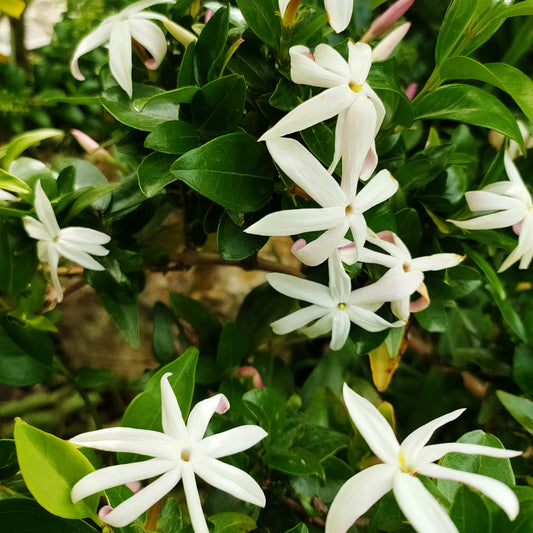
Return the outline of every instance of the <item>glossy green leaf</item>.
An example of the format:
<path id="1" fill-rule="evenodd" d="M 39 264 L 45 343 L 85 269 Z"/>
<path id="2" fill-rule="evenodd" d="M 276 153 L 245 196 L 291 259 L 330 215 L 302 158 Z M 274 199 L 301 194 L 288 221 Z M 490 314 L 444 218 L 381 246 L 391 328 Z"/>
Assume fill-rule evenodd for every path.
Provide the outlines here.
<path id="1" fill-rule="evenodd" d="M 489 508 L 481 496 L 477 493 L 465 486 L 460 486 L 455 495 L 449 513 L 453 521 L 461 533 L 483 533 L 491 531 L 492 522 Z"/>
<path id="2" fill-rule="evenodd" d="M 147 89 L 139 89 L 140 93 L 144 91 L 148 92 L 149 96 L 136 98 L 133 102 L 133 108 L 139 112 L 143 112 L 148 104 L 172 104 L 177 105 L 190 103 L 195 94 L 199 89 L 199 87 L 186 85 L 174 90 L 166 91 L 154 91 L 152 86 L 138 86 L 141 87 L 147 87 Z"/>
<path id="3" fill-rule="evenodd" d="M 288 530 L 284 533 L 309 533 L 309 531 L 306 525 L 302 523 L 300 523 L 298 524 L 289 530 Z"/>
<path id="4" fill-rule="evenodd" d="M 272 183 L 273 169 L 272 162 L 265 147 L 253 137 L 245 133 L 239 132 L 219 137 L 180 157 L 173 165 L 171 170 L 175 178 L 181 180 L 202 195 L 227 209 L 244 213 L 256 211 L 266 204 L 272 193 Z M 169 183 L 164 181 L 161 187 Z"/>
<path id="5" fill-rule="evenodd" d="M 267 442 L 272 443 L 279 441 L 282 437 L 287 423 L 286 412 L 284 404 L 280 394 L 276 390 L 265 388 L 256 388 L 245 393 L 242 398 L 246 406 L 255 417 L 262 428 L 268 433 Z"/>
<path id="6" fill-rule="evenodd" d="M 271 468 L 292 475 L 316 475 L 322 478 L 324 477 L 324 469 L 317 457 L 307 450 L 300 448 L 292 448 L 294 449 L 282 451 L 268 451 L 263 457 L 263 461 Z"/>
<path id="7" fill-rule="evenodd" d="M 510 65 L 503 63 L 491 63 L 483 64 L 469 57 L 453 57 L 446 60 L 439 68 L 439 73 L 441 77 L 448 80 L 457 79 L 470 79 L 488 83 L 508 93 L 514 100 L 530 121 L 533 121 L 533 82 L 528 76 L 518 69 Z"/>
<path id="8" fill-rule="evenodd" d="M 220 218 L 217 233 L 217 244 L 218 252 L 223 259 L 234 261 L 238 261 L 246 259 L 261 250 L 268 240 L 268 237 L 264 236 L 250 234 L 243 232 L 244 228 L 235 224 L 229 215 L 225 211 Z M 247 226 L 251 225 L 253 221 L 247 219 Z"/>
<path id="9" fill-rule="evenodd" d="M 176 339 L 176 335 L 174 331 L 176 324 L 174 314 L 166 305 L 161 302 L 156 302 L 153 309 L 153 325 L 152 348 L 154 356 L 159 363 L 163 365 L 173 361 L 178 356 L 175 344 Z"/>
<path id="10" fill-rule="evenodd" d="M 231 512 L 225 512 L 209 516 L 208 521 L 214 525 L 214 529 L 213 533 L 247 533 L 257 529 L 257 523 L 249 516 L 241 513 Z"/>
<path id="11" fill-rule="evenodd" d="M 31 426 L 16 418 L 14 434 L 19 465 L 26 485 L 40 505 L 48 511 L 63 518 L 84 518 L 89 517 L 99 522 L 96 513 L 100 497 L 97 494 L 90 496 L 75 504 L 72 503 L 71 490 L 75 483 L 95 469 L 88 460 L 79 450 L 77 446 Z"/>
<path id="12" fill-rule="evenodd" d="M 499 399 L 507 410 L 529 433 L 533 434 L 533 401 L 526 398 L 520 397 L 501 390 L 496 392 Z"/>
<path id="13" fill-rule="evenodd" d="M 281 31 L 281 20 L 279 14 L 279 6 L 277 0 L 265 0 L 258 2 L 255 0 L 237 0 L 237 4 L 250 28 L 258 37 L 274 50 L 278 51 Z"/>
<path id="14" fill-rule="evenodd" d="M 165 153 L 153 152 L 144 158 L 138 168 L 139 187 L 146 196 L 151 197 L 157 194 L 167 185 L 176 180 L 170 170 L 176 159 L 175 155 L 170 155 Z"/>
<path id="15" fill-rule="evenodd" d="M 451 120 L 495 130 L 514 140 L 519 144 L 523 144 L 522 137 L 514 116 L 498 99 L 486 91 L 477 87 L 460 84 L 451 84 L 439 88 L 433 92 L 423 96 L 413 104 L 413 108 L 415 119 L 434 119 Z"/>
<path id="16" fill-rule="evenodd" d="M 8 478 L 17 472 L 19 468 L 17 460 L 14 440 L 10 439 L 0 439 L 0 480 Z"/>
<path id="17" fill-rule="evenodd" d="M 533 350 L 529 345 L 521 344 L 515 347 L 513 362 L 513 377 L 515 382 L 525 394 L 533 394 Z"/>
<path id="18" fill-rule="evenodd" d="M 26 132 L 25 132 L 13 138 L 7 145 L 2 147 L 2 154 L 0 154 L 0 158 L 3 157 L 2 166 L 5 169 L 9 169 L 11 163 L 23 152 L 30 147 L 46 139 L 53 138 L 61 138 L 64 136 L 64 132 L 58 129 L 45 128 Z"/>
<path id="19" fill-rule="evenodd" d="M 167 154 L 182 154 L 198 146 L 199 138 L 196 128 L 187 122 L 181 120 L 177 121 L 169 121 L 162 124 L 156 128 L 149 134 L 145 140 L 144 147 Z"/>
<path id="20" fill-rule="evenodd" d="M 233 322 L 228 322 L 223 326 L 217 348 L 217 353 L 216 357 L 219 365 L 224 368 L 236 366 L 248 355 L 250 348 L 250 336 L 248 331 Z"/>
<path id="21" fill-rule="evenodd" d="M 32 189 L 25 182 L 2 169 L 0 169 L 0 189 L 6 190 L 17 194 L 21 194 L 30 193 Z"/>

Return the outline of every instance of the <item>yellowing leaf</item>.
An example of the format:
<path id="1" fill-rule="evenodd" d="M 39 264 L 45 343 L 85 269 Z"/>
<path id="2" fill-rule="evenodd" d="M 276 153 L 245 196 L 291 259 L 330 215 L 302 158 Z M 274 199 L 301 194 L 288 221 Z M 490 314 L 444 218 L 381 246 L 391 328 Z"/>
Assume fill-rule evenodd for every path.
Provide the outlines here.
<path id="1" fill-rule="evenodd" d="M 407 341 L 404 327 L 391 329 L 388 336 L 382 344 L 369 353 L 370 363 L 373 381 L 378 391 L 382 392 L 387 389 L 393 376 L 399 365 L 401 357 L 407 346 Z"/>

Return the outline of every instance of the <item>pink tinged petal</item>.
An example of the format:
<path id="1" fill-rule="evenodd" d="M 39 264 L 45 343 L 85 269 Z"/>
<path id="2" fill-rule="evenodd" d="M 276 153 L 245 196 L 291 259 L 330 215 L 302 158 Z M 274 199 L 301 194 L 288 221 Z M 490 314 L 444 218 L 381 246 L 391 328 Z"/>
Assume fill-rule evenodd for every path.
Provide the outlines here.
<path id="1" fill-rule="evenodd" d="M 358 307 L 353 305 L 350 305 L 345 309 L 351 321 L 367 331 L 374 332 L 381 331 L 393 327 L 400 327 L 406 324 L 402 321 L 391 323 L 381 317 L 375 313 L 362 307 Z"/>
<path id="2" fill-rule="evenodd" d="M 411 313 L 415 313 L 421 311 L 425 309 L 429 306 L 430 300 L 428 295 L 427 292 L 424 295 L 409 304 L 409 310 Z M 421 284 L 424 285 L 425 288 L 425 284 Z"/>
<path id="3" fill-rule="evenodd" d="M 73 486 L 71 493 L 73 504 L 89 496 L 113 487 L 158 476 L 175 468 L 177 462 L 168 460 L 160 459 L 156 458 L 145 461 L 127 464 L 115 465 L 92 472 L 84 477 Z"/>
<path id="4" fill-rule="evenodd" d="M 181 470 L 179 466 L 176 466 L 120 504 L 111 512 L 105 517 L 105 522 L 114 527 L 123 527 L 129 524 L 151 507 L 168 493 L 179 481 L 181 477 Z"/>
<path id="5" fill-rule="evenodd" d="M 328 20 L 330 25 L 337 34 L 345 30 L 351 19 L 353 7 L 353 0 L 324 0 L 325 8 L 328 16 Z"/>
<path id="6" fill-rule="evenodd" d="M 90 228 L 80 227 L 69 227 L 61 230 L 60 233 L 61 238 L 66 240 L 74 244 L 76 243 L 85 244 L 97 244 L 99 245 L 108 243 L 111 239 L 111 237 L 104 233 Z"/>
<path id="7" fill-rule="evenodd" d="M 332 336 L 330 344 L 330 349 L 335 351 L 341 349 L 344 345 L 349 335 L 351 323 L 347 312 L 340 310 L 334 314 L 332 318 Z"/>
<path id="8" fill-rule="evenodd" d="M 315 157 L 300 143 L 294 139 L 284 138 L 267 140 L 267 147 L 274 160 L 287 176 L 303 189 L 318 203 L 323 207 L 347 206 L 348 201 L 341 188 L 335 180 Z"/>
<path id="9" fill-rule="evenodd" d="M 333 72 L 339 75 L 343 81 L 343 83 L 348 83 L 351 74 L 349 66 L 347 62 L 339 52 L 331 46 L 322 43 L 315 48 L 314 57 L 317 64 L 326 71 Z"/>
<path id="10" fill-rule="evenodd" d="M 95 260 L 79 246 L 72 245 L 59 239 L 56 244 L 57 251 L 66 258 L 77 263 L 85 268 L 99 271 L 106 270 L 103 266 Z"/>
<path id="11" fill-rule="evenodd" d="M 333 57 L 336 53 L 339 57 L 335 56 L 333 68 L 328 68 L 324 65 L 319 63 L 307 47 L 303 46 L 294 46 L 290 48 L 289 52 L 291 59 L 291 78 L 294 83 L 316 87 L 330 88 L 348 84 L 349 71 L 346 61 L 333 49 L 327 45 L 323 44 L 317 47 L 314 53 L 318 53 L 318 58 L 323 60 L 324 57 Z M 345 64 L 343 68 L 341 61 Z"/>
<path id="12" fill-rule="evenodd" d="M 394 496 L 400 508 L 415 530 L 419 533 L 459 533 L 456 527 L 446 511 L 429 492 L 423 485 L 419 479 L 406 473 L 398 472 L 394 478 L 393 485 Z"/>
<path id="13" fill-rule="evenodd" d="M 392 4 L 392 5 L 373 21 L 367 33 L 361 39 L 362 42 L 369 42 L 387 32 L 411 6 L 415 0 L 398 0 Z"/>
<path id="14" fill-rule="evenodd" d="M 295 209 L 287 210 L 269 214 L 254 224 L 245 229 L 244 232 L 258 235 L 279 236 L 285 236 L 314 231 L 326 230 L 337 226 L 345 220 L 345 207 L 327 207 L 325 208 L 313 208 Z"/>
<path id="15" fill-rule="evenodd" d="M 284 136 L 307 128 L 313 125 L 333 117 L 349 107 L 353 101 L 355 94 L 347 85 L 343 85 L 327 89 L 319 94 L 301 104 L 291 111 L 285 116 L 274 126 L 263 135 L 259 140 L 266 140 Z"/>
<path id="16" fill-rule="evenodd" d="M 329 257 L 328 262 L 329 284 L 329 289 L 334 302 L 338 303 L 347 301 L 351 292 L 351 281 L 343 266 L 339 255 L 337 251 L 333 251 L 335 252 Z"/>
<path id="17" fill-rule="evenodd" d="M 458 265 L 466 257 L 453 253 L 440 253 L 429 256 L 425 256 L 413 259 L 407 263 L 410 269 L 417 270 L 424 272 L 429 271 L 435 271 L 453 267 Z"/>
<path id="18" fill-rule="evenodd" d="M 134 453 L 138 454 L 158 457 L 164 459 L 173 459 L 176 455 L 176 441 L 170 436 L 160 432 L 150 430 L 146 430 L 122 427 L 116 428 L 109 428 L 83 433 L 71 439 L 70 442 L 82 446 L 106 451 Z"/>
<path id="19" fill-rule="evenodd" d="M 375 141 L 373 141 L 369 149 L 361 167 L 360 178 L 365 181 L 369 179 L 374 171 L 376 167 L 378 162 L 378 158 L 375 146 Z"/>
<path id="20" fill-rule="evenodd" d="M 194 444 L 201 439 L 205 433 L 210 420 L 217 410 L 221 402 L 229 403 L 223 394 L 217 394 L 217 395 L 199 402 L 194 406 L 189 415 L 187 422 L 187 429 L 190 441 Z"/>
<path id="21" fill-rule="evenodd" d="M 279 335 L 283 335 L 291 332 L 304 326 L 312 321 L 329 313 L 330 309 L 314 305 L 305 307 L 271 323 L 270 325 L 275 333 Z M 331 331 L 331 327 L 327 330 L 327 331 Z M 308 334 L 308 329 L 304 333 Z"/>
<path id="22" fill-rule="evenodd" d="M 378 464 L 365 469 L 349 479 L 340 489 L 330 507 L 326 520 L 325 533 L 345 533 L 359 517 L 363 515 L 366 511 L 392 488 L 393 478 L 396 469 L 386 464 Z"/>
<path id="23" fill-rule="evenodd" d="M 173 374 L 167 373 L 162 376 L 160 384 L 161 388 L 162 414 L 162 425 L 164 433 L 173 438 L 182 441 L 188 441 L 188 432 L 177 400 L 173 390 L 167 378 Z"/>
<path id="24" fill-rule="evenodd" d="M 130 489 L 133 493 L 137 493 L 142 487 L 142 483 L 141 485 L 140 481 L 131 481 L 133 482 L 129 482 L 125 483 L 125 486 Z"/>
<path id="25" fill-rule="evenodd" d="M 420 464 L 425 463 L 431 463 L 441 458 L 448 453 L 462 453 L 472 455 L 480 455 L 499 458 L 509 458 L 516 457 L 522 454 L 522 451 L 509 450 L 488 446 L 466 443 L 452 442 L 454 443 L 446 443 L 430 445 L 424 447 L 417 456 L 417 460 Z"/>
<path id="26" fill-rule="evenodd" d="M 291 252 L 293 252 L 293 253 L 301 249 L 307 244 L 305 239 L 300 238 L 295 241 L 291 247 Z"/>
<path id="27" fill-rule="evenodd" d="M 518 514 L 519 510 L 519 503 L 517 498 L 513 491 L 505 484 L 497 480 L 487 476 L 456 470 L 431 463 L 426 464 L 419 468 L 419 473 L 430 477 L 460 482 L 465 484 L 479 491 L 492 500 L 506 513 L 510 520 L 514 520 Z"/>
<path id="28" fill-rule="evenodd" d="M 103 521 L 104 521 L 104 518 L 114 509 L 109 505 L 105 505 L 99 509 L 98 513 L 98 517 Z"/>
<path id="29" fill-rule="evenodd" d="M 192 465 L 194 470 L 197 475 L 209 484 L 232 495 L 237 498 L 254 504 L 264 508 L 266 502 L 265 495 L 256 481 L 250 475 L 235 467 L 213 458 L 209 457 L 203 457 Z"/>
<path id="30" fill-rule="evenodd" d="M 322 307 L 333 307 L 335 304 L 331 297 L 329 289 L 325 286 L 316 282 L 281 273 L 271 273 L 267 275 L 267 280 L 272 287 L 279 292 L 293 298 L 306 301 Z"/>
<path id="31" fill-rule="evenodd" d="M 150 21 L 146 20 L 129 20 L 129 27 L 131 36 L 150 53 L 155 62 L 150 64 L 150 69 L 156 69 L 165 57 L 167 50 L 167 44 L 166 39 L 162 31 L 157 25 Z"/>
<path id="32" fill-rule="evenodd" d="M 409 465 L 411 463 L 416 464 L 417 460 L 417 454 L 420 452 L 430 439 L 435 431 L 442 426 L 458 418 L 466 409 L 458 409 L 447 414 L 441 416 L 425 424 L 414 431 L 402 441 L 401 448 Z"/>
<path id="33" fill-rule="evenodd" d="M 50 235 L 42 223 L 32 217 L 26 216 L 22 218 L 25 230 L 31 238 L 44 241 L 47 241 L 52 239 L 54 235 Z"/>
<path id="34" fill-rule="evenodd" d="M 308 338 L 315 338 L 319 336 L 325 335 L 331 332 L 333 326 L 332 324 L 333 320 L 334 312 L 328 310 L 329 312 L 323 316 L 323 317 L 316 321 L 316 323 L 302 331 Z"/>
<path id="35" fill-rule="evenodd" d="M 400 450 L 400 446 L 392 429 L 388 422 L 374 405 L 344 384 L 343 389 L 343 396 L 348 411 L 355 425 L 375 455 L 384 462 L 394 465 L 398 464 L 398 454 Z"/>
<path id="36" fill-rule="evenodd" d="M 36 184 L 35 193 L 35 209 L 38 217 L 51 238 L 55 237 L 59 235 L 60 229 L 56 219 L 54 211 L 50 202 L 43 190 L 39 179 Z"/>
<path id="37" fill-rule="evenodd" d="M 141 0 L 130 5 L 123 10 L 119 13 L 125 18 L 128 18 L 137 14 L 141 11 L 150 7 L 157 4 L 174 4 L 176 0 Z"/>
<path id="38" fill-rule="evenodd" d="M 309 266 L 316 266 L 324 262 L 336 249 L 342 241 L 348 229 L 348 221 L 345 221 L 330 229 L 329 229 L 316 239 L 297 251 L 293 253 L 301 262 Z"/>
<path id="39" fill-rule="evenodd" d="M 380 61 L 386 59 L 403 39 L 409 30 L 411 25 L 409 22 L 406 22 L 387 35 L 372 51 L 372 59 L 375 61 Z"/>
<path id="40" fill-rule="evenodd" d="M 132 83 L 131 36 L 129 26 L 129 22 L 125 20 L 121 20 L 113 25 L 111 32 L 109 43 L 109 56 L 111 73 L 119 85 L 128 95 L 131 99 L 133 90 Z"/>
<path id="41" fill-rule="evenodd" d="M 355 243 L 352 242 L 348 245 L 339 246 L 338 251 L 339 255 L 343 263 L 351 265 L 357 262 L 358 258 L 358 255 L 355 248 Z M 373 262 L 363 259 L 360 260 L 367 262 Z"/>
<path id="42" fill-rule="evenodd" d="M 485 215 L 462 221 L 450 220 L 450 222 L 463 229 L 475 230 L 505 228 L 506 227 L 511 226 L 522 220 L 524 216 L 525 207 L 523 204 L 514 208 L 499 212 Z"/>
<path id="43" fill-rule="evenodd" d="M 109 39 L 113 23 L 114 22 L 106 20 L 80 41 L 74 53 L 70 66 L 72 75 L 79 81 L 83 81 L 85 78 L 79 68 L 78 61 L 81 56 L 94 49 L 106 43 Z"/>
<path id="44" fill-rule="evenodd" d="M 372 61 L 372 49 L 367 43 L 357 43 L 349 42 L 348 44 L 349 58 L 348 60 L 353 83 L 354 82 L 361 84 L 365 82 L 371 67 Z"/>
<path id="45" fill-rule="evenodd" d="M 519 207 L 522 202 L 516 198 L 499 194 L 485 190 L 467 192 L 465 196 L 470 210 L 473 212 L 480 211 L 499 211 Z"/>
<path id="46" fill-rule="evenodd" d="M 518 235 L 520 234 L 522 226 L 522 221 L 520 221 L 512 226 L 512 229 L 515 234 Z"/>
<path id="47" fill-rule="evenodd" d="M 352 203 L 353 208 L 361 213 L 385 201 L 395 194 L 399 187 L 398 183 L 387 170 L 383 170 L 378 172 L 357 195 Z"/>
<path id="48" fill-rule="evenodd" d="M 248 449 L 255 445 L 268 435 L 267 432 L 260 427 L 255 425 L 244 425 L 204 438 L 195 446 L 195 450 L 200 454 L 215 458 L 223 457 L 237 453 Z"/>

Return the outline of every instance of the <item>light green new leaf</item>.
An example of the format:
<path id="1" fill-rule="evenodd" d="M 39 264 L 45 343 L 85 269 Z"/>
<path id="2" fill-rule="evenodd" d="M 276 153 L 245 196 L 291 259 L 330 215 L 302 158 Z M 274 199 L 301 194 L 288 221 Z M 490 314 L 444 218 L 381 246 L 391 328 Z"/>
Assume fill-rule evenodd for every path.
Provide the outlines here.
<path id="1" fill-rule="evenodd" d="M 25 182 L 2 169 L 0 169 L 0 189 L 6 190 L 15 193 L 20 194 L 31 193 L 31 188 Z"/>
<path id="2" fill-rule="evenodd" d="M 15 424 L 14 435 L 19 466 L 26 485 L 37 501 L 42 507 L 51 513 L 64 518 L 90 518 L 96 522 L 100 522 L 96 514 L 99 501 L 97 494 L 84 499 L 76 504 L 72 503 L 71 492 L 73 485 L 83 477 L 92 472 L 94 468 L 86 457 L 72 444 L 31 426 L 17 418 Z"/>
<path id="3" fill-rule="evenodd" d="M 519 397 L 501 390 L 496 392 L 498 398 L 509 412 L 529 433 L 533 434 L 533 401 L 526 398 Z"/>
<path id="4" fill-rule="evenodd" d="M 0 148 L 0 158 L 3 157 L 2 166 L 4 169 L 8 169 L 12 161 L 13 161 L 23 152 L 28 148 L 46 139 L 56 137 L 62 138 L 64 136 L 64 132 L 58 129 L 45 128 L 41 129 L 28 131 L 15 137 L 6 145 Z"/>

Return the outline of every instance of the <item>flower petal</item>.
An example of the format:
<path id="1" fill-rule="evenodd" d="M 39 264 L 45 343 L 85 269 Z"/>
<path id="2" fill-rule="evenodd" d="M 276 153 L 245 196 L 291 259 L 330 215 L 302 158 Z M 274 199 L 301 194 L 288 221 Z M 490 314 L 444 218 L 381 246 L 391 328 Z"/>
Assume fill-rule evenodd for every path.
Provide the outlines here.
<path id="1" fill-rule="evenodd" d="M 165 36 L 160 28 L 155 24 L 148 20 L 129 20 L 129 27 L 132 39 L 133 38 L 149 52 L 155 61 L 151 69 L 156 69 L 165 57 L 167 50 L 167 42 Z"/>
<path id="2" fill-rule="evenodd" d="M 330 25 L 336 33 L 342 32 L 348 25 L 351 19 L 353 7 L 353 0 L 324 0 L 324 3 Z"/>
<path id="3" fill-rule="evenodd" d="M 393 477 L 396 469 L 388 464 L 379 464 L 370 467 L 358 473 L 342 485 L 331 505 L 326 520 L 325 533 L 345 533 L 360 516 L 364 514 L 367 510 L 392 488 Z"/>
<path id="4" fill-rule="evenodd" d="M 211 457 L 203 457 L 198 462 L 194 462 L 193 467 L 196 474 L 209 484 L 232 495 L 237 498 L 252 503 L 261 507 L 264 507 L 266 503 L 265 495 L 258 484 L 250 475 L 235 467 Z"/>
<path id="5" fill-rule="evenodd" d="M 358 43 L 348 42 L 349 59 L 348 60 L 353 80 L 360 84 L 365 82 L 371 67 L 372 61 L 372 49 L 368 44 L 359 42 Z"/>
<path id="6" fill-rule="evenodd" d="M 395 194 L 399 187 L 398 183 L 387 170 L 382 170 L 373 177 L 357 195 L 351 205 L 359 212 L 363 213 L 369 209 L 385 201 Z"/>
<path id="7" fill-rule="evenodd" d="M 405 321 L 409 318 L 411 312 L 410 303 L 410 299 L 407 295 L 407 297 L 391 302 L 391 310 L 394 315 L 400 320 Z"/>
<path id="8" fill-rule="evenodd" d="M 355 94 L 347 85 L 343 85 L 327 89 L 319 94 L 304 102 L 291 111 L 286 115 L 262 136 L 259 140 L 265 140 L 284 136 L 307 128 L 313 125 L 335 116 L 350 106 L 353 101 Z"/>
<path id="9" fill-rule="evenodd" d="M 309 48 L 300 45 L 291 47 L 289 51 L 291 59 L 291 78 L 294 83 L 316 87 L 331 88 L 341 85 L 348 85 L 349 72 L 348 65 L 341 55 L 328 45 L 320 44 L 315 48 L 315 56 L 310 52 Z M 333 68 L 328 68 L 323 64 L 326 57 L 333 60 Z"/>
<path id="10" fill-rule="evenodd" d="M 201 439 L 204 435 L 210 420 L 218 409 L 220 403 L 223 402 L 229 403 L 226 397 L 222 394 L 218 394 L 214 396 L 201 401 L 194 406 L 189 415 L 187 422 L 187 429 L 190 441 L 194 444 Z"/>
<path id="11" fill-rule="evenodd" d="M 458 254 L 450 253 L 438 253 L 430 256 L 426 256 L 415 258 L 408 262 L 409 268 L 414 270 L 418 270 L 423 272 L 428 271 L 437 271 L 455 266 L 462 262 L 465 257 Z"/>
<path id="12" fill-rule="evenodd" d="M 393 487 L 394 494 L 398 504 L 402 511 L 413 527 L 419 533 L 459 533 L 456 527 L 446 511 L 429 492 L 423 485 L 419 479 L 406 473 L 398 472 L 394 478 Z"/>
<path id="13" fill-rule="evenodd" d="M 109 41 L 109 56 L 111 73 L 119 85 L 128 95 L 131 99 L 133 90 L 132 85 L 131 37 L 128 20 L 121 20 L 113 24 Z"/>
<path id="14" fill-rule="evenodd" d="M 476 217 L 468 220 L 457 221 L 455 220 L 450 220 L 448 221 L 463 229 L 475 230 L 490 229 L 504 228 L 515 224 L 523 219 L 525 212 L 525 207 L 523 204 L 510 209 Z"/>
<path id="15" fill-rule="evenodd" d="M 36 182 L 34 203 L 36 212 L 39 219 L 50 236 L 52 238 L 59 235 L 60 229 L 56 219 L 55 214 L 49 199 L 43 190 L 40 180 Z"/>
<path id="16" fill-rule="evenodd" d="M 519 246 L 518 246 L 513 249 L 513 250 L 500 266 L 498 270 L 498 273 L 504 272 L 506 270 L 516 262 L 522 257 L 522 251 Z"/>
<path id="17" fill-rule="evenodd" d="M 349 334 L 351 325 L 349 314 L 345 311 L 338 310 L 332 317 L 332 335 L 330 345 L 330 349 L 335 351 L 341 349 L 345 344 Z"/>
<path id="18" fill-rule="evenodd" d="M 379 43 L 372 51 L 372 61 L 381 61 L 389 57 L 396 47 L 403 39 L 409 30 L 412 23 L 406 22 L 395 29 L 391 32 L 383 39 Z"/>
<path id="19" fill-rule="evenodd" d="M 527 190 L 521 177 L 519 172 L 511 158 L 507 150 L 504 153 L 504 164 L 507 175 L 509 179 L 513 184 L 517 184 L 523 189 Z"/>
<path id="20" fill-rule="evenodd" d="M 133 463 L 116 465 L 101 469 L 90 473 L 77 482 L 72 488 L 71 495 L 73 504 L 89 496 L 110 488 L 135 481 L 139 481 L 160 475 L 176 467 L 176 461 L 157 458 L 144 461 Z"/>
<path id="21" fill-rule="evenodd" d="M 507 458 L 516 457 L 522 454 L 522 451 L 509 450 L 488 446 L 466 443 L 452 442 L 425 446 L 418 454 L 417 459 L 420 463 L 431 463 L 441 458 L 448 453 L 460 453 L 501 458 Z"/>
<path id="22" fill-rule="evenodd" d="M 334 137 L 335 141 L 334 146 L 334 152 L 332 162 L 328 168 L 328 173 L 333 174 L 341 158 L 342 154 L 342 143 L 344 131 L 344 125 L 346 117 L 349 107 L 342 111 L 338 114 Z"/>
<path id="23" fill-rule="evenodd" d="M 267 436 L 267 432 L 257 425 L 243 425 L 220 433 L 209 436 L 201 440 L 194 449 L 199 453 L 207 455 L 213 458 L 217 458 L 238 453 L 252 447 Z"/>
<path id="24" fill-rule="evenodd" d="M 405 324 L 403 321 L 391 323 L 381 317 L 375 313 L 367 309 L 353 305 L 349 305 L 346 310 L 347 313 L 351 321 L 367 331 L 374 332 L 381 331 L 390 327 L 398 327 Z"/>
<path id="25" fill-rule="evenodd" d="M 57 302 L 61 302 L 63 298 L 63 291 L 59 279 L 58 275 L 58 271 L 59 255 L 55 243 L 51 242 L 46 243 L 42 241 L 44 246 L 40 248 L 46 250 L 47 262 L 51 279 L 56 293 Z M 42 243 L 38 243 L 38 250 L 40 249 L 39 244 Z"/>
<path id="26" fill-rule="evenodd" d="M 323 69 L 328 72 L 332 72 L 338 74 L 342 82 L 336 84 L 344 83 L 348 83 L 351 76 L 350 69 L 348 63 L 340 53 L 336 49 L 329 45 L 322 43 L 315 48 L 314 55 L 316 63 Z M 307 84 L 315 86 L 312 82 Z M 300 83 L 295 80 L 293 79 L 296 83 Z M 319 87 L 323 85 L 315 85 Z"/>
<path id="27" fill-rule="evenodd" d="M 348 229 L 348 224 L 346 220 L 336 226 L 326 231 L 316 239 L 297 250 L 292 253 L 303 263 L 309 266 L 317 266 L 326 260 L 338 247 L 345 235 Z"/>
<path id="28" fill-rule="evenodd" d="M 108 19 L 106 19 L 94 30 L 82 39 L 76 48 L 70 66 L 72 75 L 79 81 L 83 81 L 85 78 L 79 68 L 78 61 L 81 56 L 94 49 L 100 46 L 109 40 L 109 38 L 113 24 L 113 22 Z"/>
<path id="29" fill-rule="evenodd" d="M 185 463 L 182 470 L 183 482 L 187 505 L 194 533 L 209 533 L 205 517 L 203 512 L 195 478 L 194 471 L 190 463 Z"/>
<path id="30" fill-rule="evenodd" d="M 114 527 L 123 527 L 129 524 L 169 492 L 179 482 L 181 475 L 181 468 L 177 466 L 163 475 L 120 504 L 104 517 L 104 521 Z"/>
<path id="31" fill-rule="evenodd" d="M 188 441 L 188 432 L 176 397 L 168 379 L 171 373 L 166 373 L 162 376 L 160 384 L 161 390 L 162 414 L 162 425 L 164 433 L 180 441 Z"/>
<path id="32" fill-rule="evenodd" d="M 101 271 L 106 269 L 102 265 L 95 260 L 79 246 L 76 246 L 68 242 L 62 241 L 60 238 L 56 243 L 56 248 L 59 253 L 66 258 L 71 260 L 88 269 Z"/>
<path id="33" fill-rule="evenodd" d="M 54 236 L 49 234 L 44 225 L 39 221 L 34 218 L 26 215 L 23 219 L 24 228 L 30 237 L 34 239 L 45 241 L 51 240 Z"/>
<path id="34" fill-rule="evenodd" d="M 461 482 L 481 492 L 486 496 L 494 501 L 506 513 L 510 520 L 514 520 L 518 514 L 519 510 L 519 503 L 517 498 L 513 491 L 505 484 L 497 480 L 487 476 L 456 470 L 432 463 L 421 466 L 418 471 L 423 475 L 435 478 Z"/>
<path id="35" fill-rule="evenodd" d="M 270 325 L 275 333 L 279 335 L 284 335 L 306 325 L 312 321 L 329 313 L 330 309 L 314 305 L 312 305 L 296 311 L 271 323 Z M 303 333 L 308 334 L 309 328 Z M 331 331 L 331 327 L 327 330 L 327 331 Z"/>
<path id="36" fill-rule="evenodd" d="M 147 8 L 157 4 L 164 4 L 162 3 L 170 4 L 174 4 L 176 0 L 141 0 L 130 5 L 120 12 L 121 16 L 125 18 L 128 18 Z"/>
<path id="37" fill-rule="evenodd" d="M 351 280 L 344 268 L 340 259 L 339 253 L 336 249 L 328 260 L 329 286 L 329 290 L 334 303 L 346 303 L 351 293 Z"/>
<path id="38" fill-rule="evenodd" d="M 473 212 L 480 211 L 499 211 L 520 206 L 521 201 L 516 198 L 483 190 L 478 191 L 468 191 L 465 195 L 469 209 Z"/>
<path id="39" fill-rule="evenodd" d="M 322 307 L 333 307 L 334 303 L 330 295 L 329 289 L 323 285 L 312 281 L 281 273 L 271 273 L 267 275 L 267 280 L 272 287 L 279 292 L 293 298 L 306 301 Z"/>
<path id="40" fill-rule="evenodd" d="M 315 338 L 319 336 L 324 335 L 332 331 L 332 324 L 334 312 L 328 310 L 327 314 L 323 316 L 312 325 L 302 331 L 308 338 Z"/>
<path id="41" fill-rule="evenodd" d="M 108 243 L 111 239 L 111 237 L 105 233 L 89 228 L 75 226 L 62 229 L 60 233 L 62 239 L 65 239 L 72 243 L 85 244 L 97 244 L 99 245 Z"/>
<path id="42" fill-rule="evenodd" d="M 395 435 L 390 425 L 376 407 L 366 399 L 361 396 L 344 384 L 343 389 L 343 396 L 348 411 L 355 425 L 375 455 L 384 462 L 394 465 L 399 464 L 399 455 L 400 447 Z"/>

